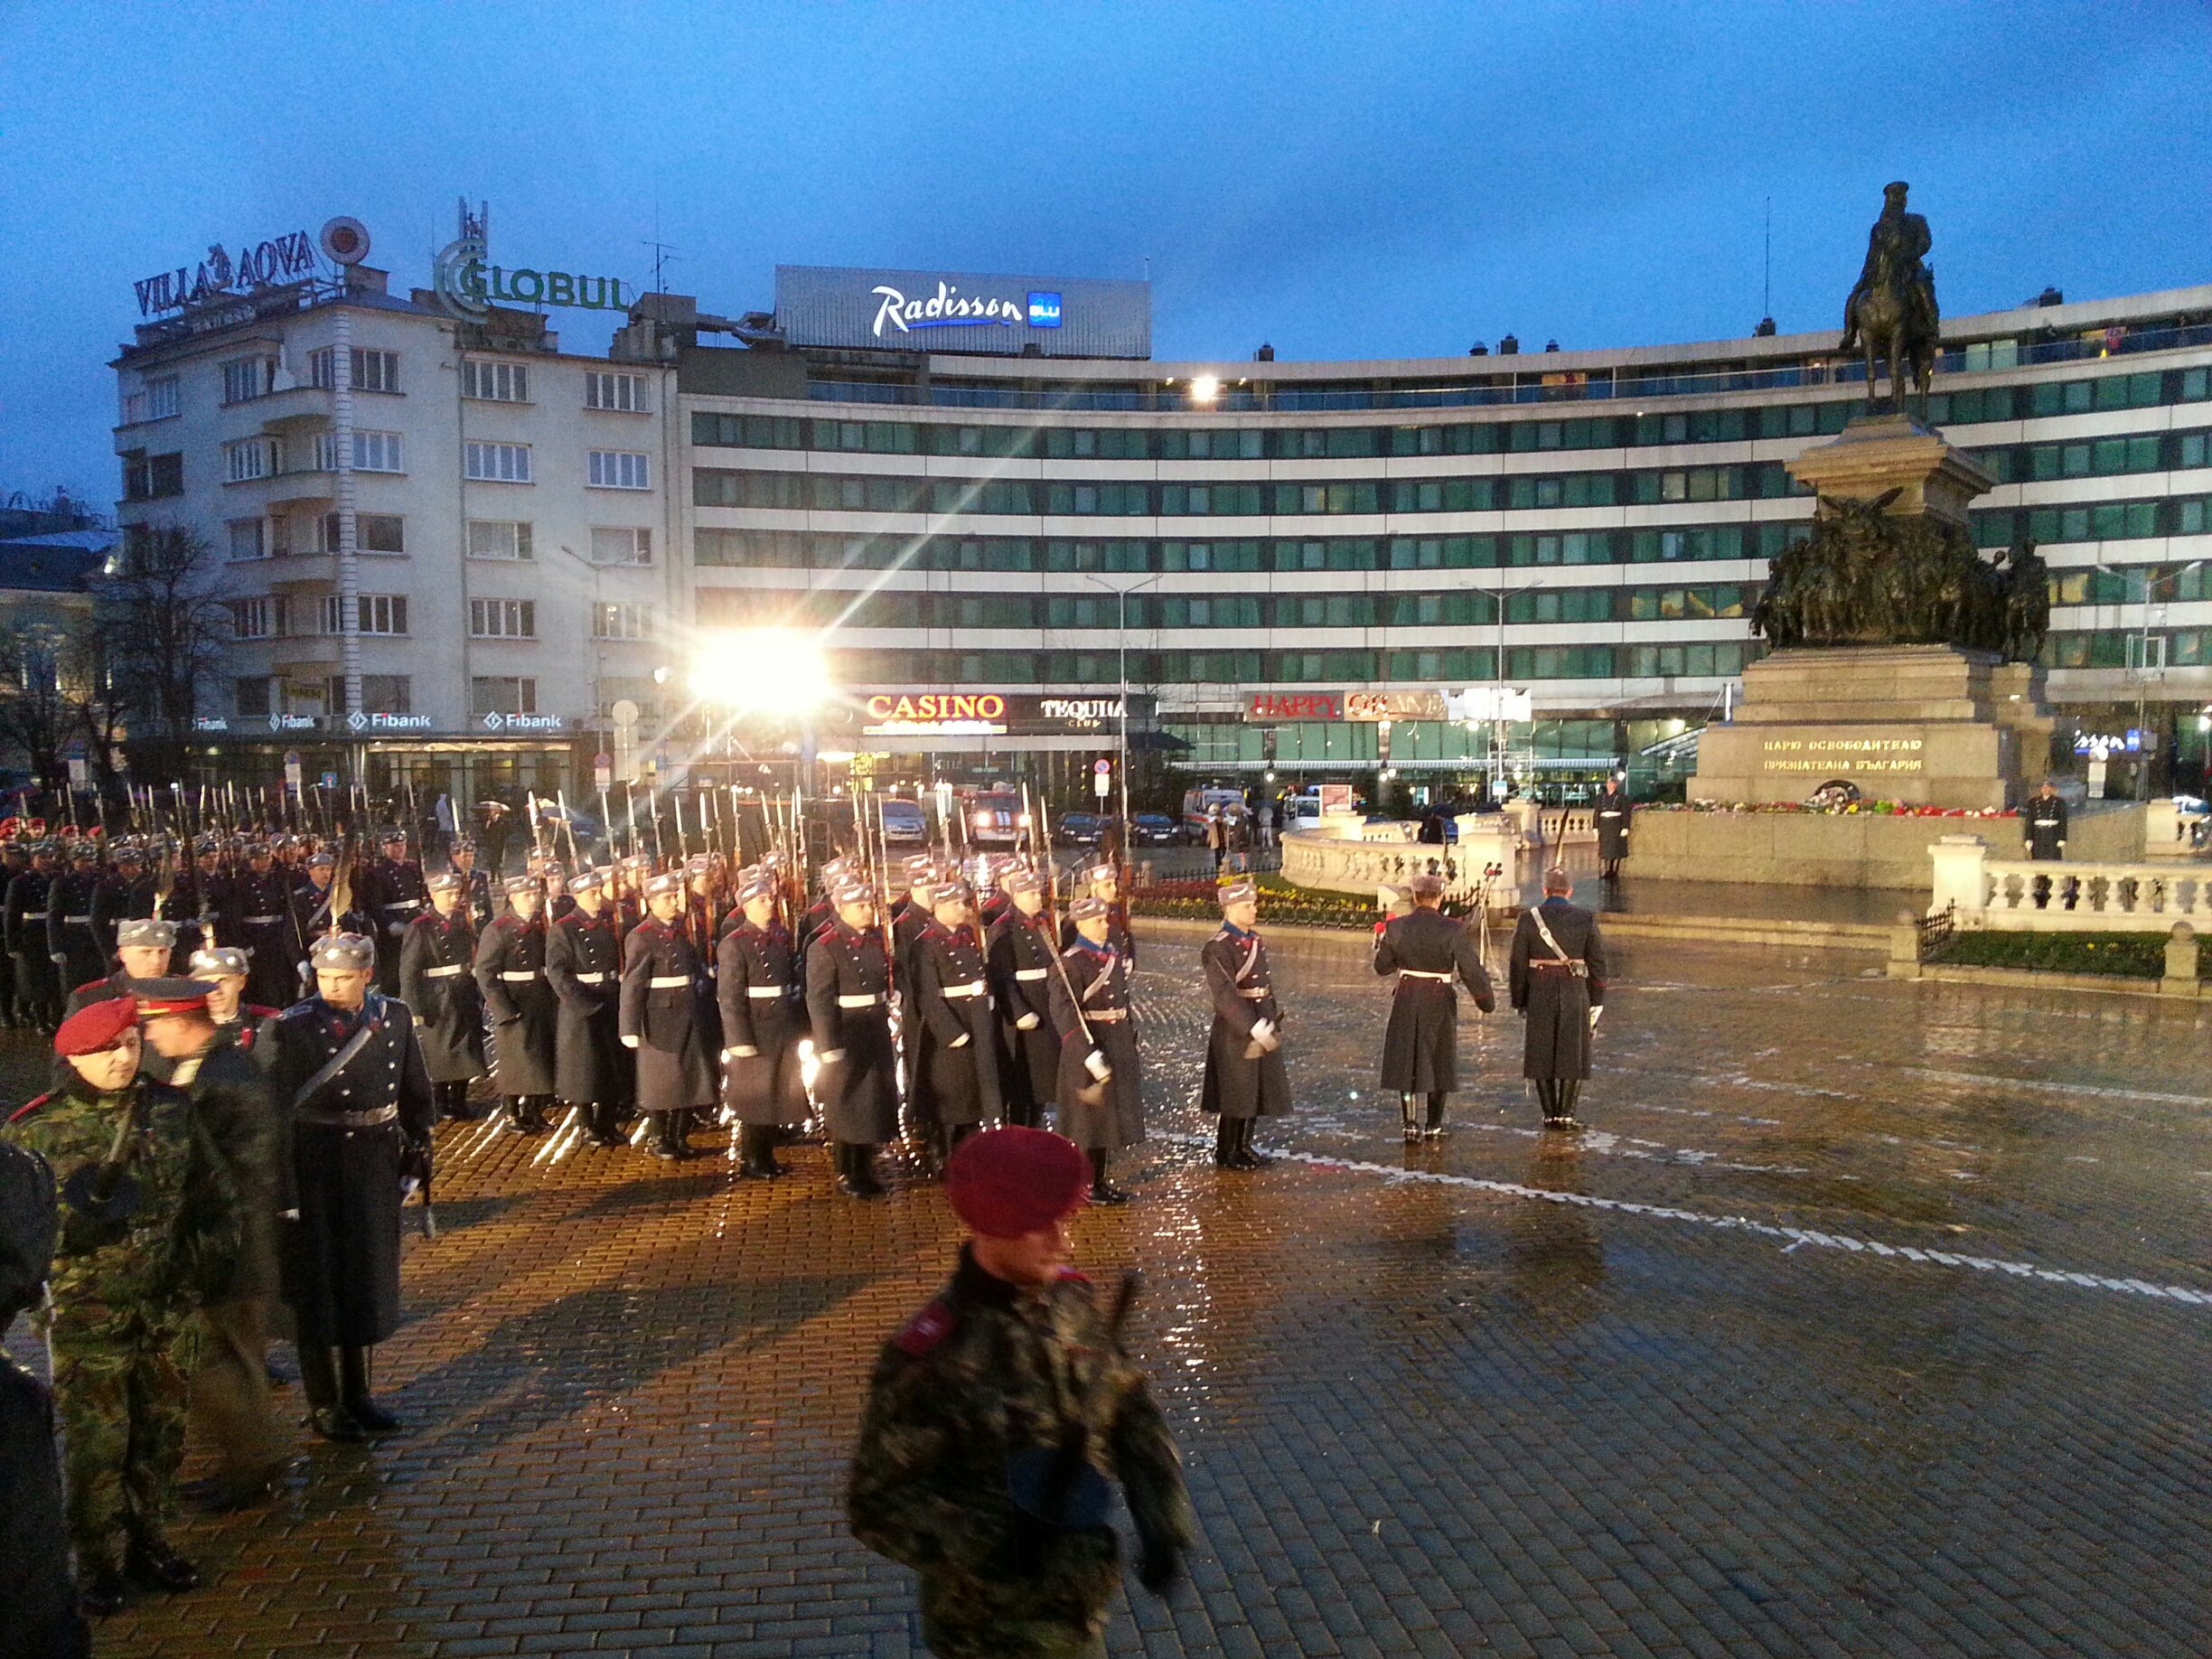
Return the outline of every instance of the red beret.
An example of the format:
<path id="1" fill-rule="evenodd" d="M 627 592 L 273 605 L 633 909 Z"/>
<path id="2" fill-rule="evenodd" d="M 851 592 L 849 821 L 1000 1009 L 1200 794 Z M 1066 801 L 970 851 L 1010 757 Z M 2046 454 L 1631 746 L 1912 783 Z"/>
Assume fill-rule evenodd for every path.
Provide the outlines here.
<path id="1" fill-rule="evenodd" d="M 944 1178 L 946 1195 L 956 1214 L 977 1234 L 1009 1240 L 1041 1231 L 1083 1205 L 1092 1176 L 1086 1158 L 1073 1143 L 1061 1135 L 1043 1129 L 1012 1126 L 975 1133 L 963 1139 L 948 1162 Z"/>
<path id="2" fill-rule="evenodd" d="M 134 1027 L 137 1013 L 136 998 L 124 995 L 90 1003 L 65 1020 L 55 1033 L 54 1048 L 57 1054 L 65 1057 L 92 1054 L 116 1045 L 124 1032 Z"/>

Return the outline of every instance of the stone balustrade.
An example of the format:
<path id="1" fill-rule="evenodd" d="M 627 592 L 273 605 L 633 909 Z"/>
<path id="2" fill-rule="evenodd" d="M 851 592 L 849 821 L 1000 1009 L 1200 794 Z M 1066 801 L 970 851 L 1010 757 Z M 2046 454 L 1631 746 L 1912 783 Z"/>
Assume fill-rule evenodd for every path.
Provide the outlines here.
<path id="1" fill-rule="evenodd" d="M 1419 826 L 1401 823 L 1346 826 L 1347 833 L 1332 833 L 1330 828 L 1290 830 L 1281 837 L 1282 876 L 1295 886 L 1373 896 L 1381 888 L 1403 886 L 1417 874 L 1430 870 L 1445 876 L 1447 897 L 1472 904 L 1486 886 L 1495 900 L 1516 893 L 1519 877 L 1519 840 L 1512 822 L 1496 814 L 1466 816 L 1455 820 L 1459 840 L 1442 846 L 1413 839 Z"/>
<path id="2" fill-rule="evenodd" d="M 2167 932 L 2178 922 L 2201 923 L 2212 914 L 2212 871 L 2171 863 L 2042 861 L 1991 857 L 1992 850 L 1977 835 L 1945 836 L 1928 848 L 1933 867 L 1932 915 L 1950 912 L 1959 928 L 2062 932 Z"/>

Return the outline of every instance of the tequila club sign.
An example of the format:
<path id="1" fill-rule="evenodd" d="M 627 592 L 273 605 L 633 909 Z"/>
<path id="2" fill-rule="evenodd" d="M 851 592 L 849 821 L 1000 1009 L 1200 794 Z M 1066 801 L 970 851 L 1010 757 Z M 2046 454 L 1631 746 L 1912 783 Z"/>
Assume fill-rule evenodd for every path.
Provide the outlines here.
<path id="1" fill-rule="evenodd" d="M 305 231 L 299 231 L 256 244 L 240 244 L 235 258 L 220 243 L 210 246 L 206 259 L 138 280 L 133 284 L 142 318 L 180 309 L 198 302 L 283 282 L 300 280 L 313 274 L 315 246 Z"/>

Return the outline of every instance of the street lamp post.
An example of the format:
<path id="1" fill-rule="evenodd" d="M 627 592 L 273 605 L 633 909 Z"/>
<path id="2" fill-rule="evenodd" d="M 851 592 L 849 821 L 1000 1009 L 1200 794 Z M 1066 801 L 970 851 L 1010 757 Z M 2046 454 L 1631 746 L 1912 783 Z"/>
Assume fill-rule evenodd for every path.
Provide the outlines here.
<path id="1" fill-rule="evenodd" d="M 2125 579 L 2132 576 L 2140 584 L 2142 617 L 2133 671 L 2139 687 L 2136 727 L 2140 743 L 2144 734 L 2147 718 L 2147 690 L 2151 674 L 2150 651 L 2152 620 L 2152 589 L 2154 579 L 2174 584 L 2177 590 L 2181 577 L 2204 566 L 2207 561 L 2200 558 L 2154 577 L 2150 570 L 2138 567 L 2120 569 L 2097 562 L 2093 568 Z M 2135 784 L 2137 801 L 2146 800 L 2150 765 L 2147 753 L 2137 761 Z"/>
<path id="2" fill-rule="evenodd" d="M 1126 851 L 1129 820 L 1128 781 L 1128 714 L 1129 690 L 1126 635 L 1127 601 L 1129 595 L 1158 584 L 1163 577 L 1158 574 L 1125 586 L 1118 586 L 1096 576 L 1085 574 L 1084 579 L 1117 595 L 1119 602 L 1117 637 L 1119 658 L 1120 701 L 1119 764 L 1121 839 Z"/>
<path id="3" fill-rule="evenodd" d="M 1506 609 L 1508 600 L 1542 586 L 1539 578 L 1510 589 L 1486 590 L 1493 593 L 1495 600 L 1497 637 L 1494 662 L 1494 708 L 1498 713 L 1493 722 L 1492 781 L 1491 797 L 1495 800 L 1499 796 L 1498 783 L 1502 781 L 1506 749 L 1505 721 L 1503 716 L 1504 679 Z"/>

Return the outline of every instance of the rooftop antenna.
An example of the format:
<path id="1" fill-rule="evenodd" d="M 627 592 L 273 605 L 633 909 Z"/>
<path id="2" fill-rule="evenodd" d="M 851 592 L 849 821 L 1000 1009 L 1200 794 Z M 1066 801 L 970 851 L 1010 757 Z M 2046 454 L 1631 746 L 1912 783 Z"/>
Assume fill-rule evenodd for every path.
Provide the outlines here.
<path id="1" fill-rule="evenodd" d="M 645 239 L 642 244 L 652 248 L 655 256 L 653 265 L 653 290 L 657 293 L 665 293 L 664 267 L 669 257 L 679 250 L 660 240 L 661 231 L 660 207 L 656 202 L 654 212 L 654 235 L 652 239 Z"/>
<path id="2" fill-rule="evenodd" d="M 1776 334 L 1776 329 L 1771 309 L 1771 194 L 1765 199 L 1763 245 L 1764 270 L 1762 294 L 1762 318 L 1754 333 L 1756 337 L 1769 337 Z"/>

